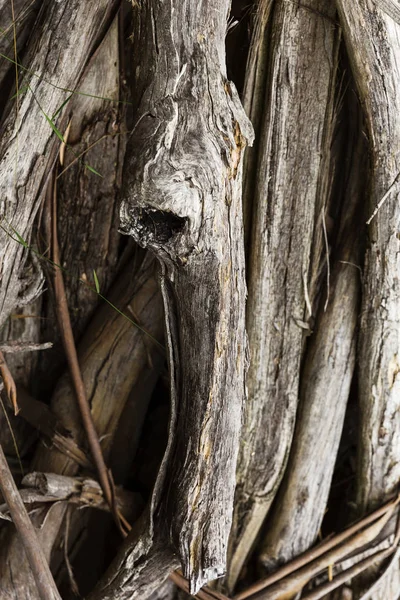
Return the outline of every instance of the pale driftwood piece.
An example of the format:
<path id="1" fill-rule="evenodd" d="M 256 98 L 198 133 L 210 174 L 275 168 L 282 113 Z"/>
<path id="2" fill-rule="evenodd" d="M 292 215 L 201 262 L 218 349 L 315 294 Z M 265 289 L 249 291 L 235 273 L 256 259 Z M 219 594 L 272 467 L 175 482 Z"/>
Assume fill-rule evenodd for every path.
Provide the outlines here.
<path id="1" fill-rule="evenodd" d="M 246 406 L 237 473 L 237 486 L 234 518 L 230 544 L 230 564 L 227 584 L 229 590 L 233 588 L 272 502 L 283 474 L 291 444 L 298 397 L 300 362 L 305 331 L 302 327 L 307 319 L 306 303 L 307 291 L 303 282 L 307 281 L 315 220 L 325 204 L 325 184 L 328 174 L 325 156 L 329 153 L 338 43 L 338 35 L 333 22 L 335 8 L 329 0 L 314 0 L 306 10 L 292 2 L 276 1 L 273 13 L 268 51 L 260 54 L 257 67 L 266 79 L 263 122 L 259 133 L 257 180 L 255 190 L 249 271 L 249 293 L 247 317 L 251 359 L 247 380 L 249 400 Z"/>
<path id="2" fill-rule="evenodd" d="M 115 10 L 116 1 L 101 0 L 94 4 L 72 0 L 67 3 L 52 2 L 41 6 L 46 15 L 34 29 L 30 47 L 34 49 L 34 54 L 24 60 L 24 65 L 30 72 L 24 70 L 23 84 L 31 89 L 23 97 L 17 117 L 11 109 L 1 128 L 0 157 L 0 213 L 3 226 L 9 230 L 12 226 L 23 239 L 29 242 L 34 218 L 39 208 L 49 171 L 55 158 L 54 152 L 60 142 L 41 110 L 52 116 L 59 108 L 69 94 L 46 83 L 41 78 L 50 81 L 60 87 L 72 89 L 76 88 L 81 74 L 90 54 L 101 39 Z M 19 304 L 25 304 L 39 292 L 41 283 L 39 274 L 27 290 L 23 277 L 23 268 L 28 256 L 22 245 L 15 241 L 4 231 L 0 229 L 0 245 L 2 252 L 0 259 L 0 326 L 4 323 L 11 311 Z M 57 122 L 60 129 L 65 129 L 65 123 Z"/>
<path id="3" fill-rule="evenodd" d="M 368 125 L 372 162 L 372 186 L 369 201 L 369 216 L 393 184 L 392 189 L 369 226 L 369 237 L 365 259 L 363 295 L 359 344 L 359 397 L 361 416 L 358 479 L 358 502 L 360 511 L 365 511 L 382 501 L 397 489 L 400 476 L 400 362 L 400 286 L 399 276 L 400 262 L 398 224 L 400 216 L 398 181 L 400 163 L 400 27 L 379 8 L 379 2 L 364 0 L 354 3 L 337 0 L 348 52 Z M 400 586 L 400 569 L 398 565 L 375 593 L 374 600 L 385 600 L 396 597 Z"/>
<path id="4" fill-rule="evenodd" d="M 109 512 L 110 508 L 104 497 L 100 484 L 94 480 L 86 477 L 71 477 L 49 473 L 31 472 L 22 479 L 21 485 L 24 486 L 19 492 L 23 502 L 26 505 L 41 503 L 53 503 L 61 501 L 66 501 L 81 508 L 90 507 Z M 126 518 L 137 517 L 143 507 L 143 502 L 139 494 L 127 491 L 116 485 L 115 490 L 117 505 Z M 0 505 L 1 518 L 11 520 L 8 514 L 7 505 Z"/>
<path id="5" fill-rule="evenodd" d="M 26 554 L 35 582 L 41 600 L 61 600 L 47 561 L 37 536 L 33 525 L 28 515 L 10 471 L 1 446 L 0 447 L 0 489 L 2 494 L 6 501 L 16 528 L 20 537 L 23 550 Z"/>
<path id="6" fill-rule="evenodd" d="M 181 560 L 185 576 L 190 580 L 192 593 L 207 581 L 225 573 L 227 540 L 231 523 L 236 464 L 244 391 L 244 375 L 246 360 L 246 342 L 244 316 L 245 293 L 241 195 L 241 168 L 243 151 L 247 140 L 252 138 L 252 129 L 242 109 L 233 85 L 226 80 L 224 43 L 229 2 L 217 0 L 182 2 L 178 0 L 154 1 L 143 3 L 135 13 L 134 54 L 135 90 L 139 100 L 124 177 L 125 195 L 121 210 L 121 228 L 140 244 L 153 250 L 162 264 L 162 285 L 168 335 L 172 404 L 177 403 L 176 427 L 171 431 L 172 455 L 167 467 L 168 475 L 158 528 L 164 523 Z M 132 582 L 131 571 L 136 569 L 130 549 L 120 561 L 129 566 L 114 575 L 115 591 L 108 587 L 106 596 L 137 597 L 139 581 Z M 158 500 L 153 497 L 153 511 Z"/>
<path id="7" fill-rule="evenodd" d="M 48 349 L 53 346 L 52 342 L 45 342 L 41 343 L 29 341 L 22 341 L 18 340 L 12 341 L 13 340 L 8 340 L 5 342 L 0 343 L 0 351 L 1 351 L 7 354 L 13 354 L 30 352 L 34 352 Z"/>
<path id="8" fill-rule="evenodd" d="M 340 156 L 335 157 L 341 177 L 347 182 L 340 196 L 336 185 L 332 202 L 338 204 L 338 197 L 342 199 L 342 205 L 340 230 L 330 257 L 331 271 L 329 286 L 330 293 L 326 303 L 325 288 L 320 295 L 320 310 L 305 355 L 300 388 L 300 403 L 296 418 L 295 434 L 287 468 L 277 496 L 275 506 L 268 521 L 266 536 L 263 542 L 262 561 L 270 570 L 291 560 L 315 543 L 325 511 L 342 430 L 343 422 L 354 369 L 356 350 L 356 328 L 359 312 L 361 280 L 359 267 L 362 245 L 362 223 L 357 234 L 355 224 L 363 216 L 363 204 L 368 178 L 368 151 L 357 99 L 352 91 L 346 96 L 345 109 L 338 117 L 338 124 L 346 129 L 345 148 L 339 147 Z M 343 84 L 351 88 L 351 82 Z"/>

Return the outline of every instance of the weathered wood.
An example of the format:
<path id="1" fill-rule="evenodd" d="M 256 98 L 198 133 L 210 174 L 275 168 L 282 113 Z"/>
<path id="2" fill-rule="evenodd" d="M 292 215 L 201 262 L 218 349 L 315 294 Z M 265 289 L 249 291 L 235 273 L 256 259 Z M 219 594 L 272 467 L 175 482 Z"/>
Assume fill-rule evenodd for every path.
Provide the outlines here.
<path id="1" fill-rule="evenodd" d="M 81 367 L 97 430 L 100 436 L 104 436 L 104 449 L 107 456 L 120 415 L 132 389 L 141 389 L 141 395 L 137 401 L 147 404 L 156 380 L 151 380 L 145 374 L 149 370 L 156 374 L 164 358 L 162 351 L 151 339 L 148 343 L 143 340 L 144 334 L 106 303 L 97 313 L 81 342 L 80 349 Z M 129 306 L 143 327 L 158 340 L 162 339 L 163 327 L 162 304 L 154 272 L 155 264 L 151 257 L 147 258 L 134 279 L 129 266 L 125 270 L 110 297 L 119 309 L 129 314 Z M 76 443 L 85 443 L 77 409 L 68 377 L 63 377 L 52 399 L 52 409 L 60 424 L 71 433 Z M 29 574 L 19 560 L 20 549 L 14 537 L 8 544 L 7 563 L 0 565 L 4 570 L 0 583 L 1 594 L 11 593 L 13 589 L 22 595 L 29 589 L 30 598 L 35 598 Z M 79 467 L 78 463 L 56 447 L 50 448 L 41 445 L 38 449 L 34 463 L 35 470 L 75 476 Z M 51 549 L 61 526 L 65 509 L 62 504 L 53 507 L 41 530 L 41 539 L 45 547 Z M 149 383 L 145 390 L 140 382 L 143 376 Z M 12 564 L 11 571 L 7 571 L 6 564 Z M 16 573 L 16 561 L 20 562 Z"/>
<path id="2" fill-rule="evenodd" d="M 32 29 L 33 35 L 30 45 L 31 53 L 24 61 L 25 72 L 20 84 L 29 87 L 20 104 L 18 116 L 11 109 L 1 127 L 0 158 L 0 212 L 3 226 L 9 230 L 12 226 L 23 239 L 29 242 L 34 218 L 39 208 L 47 177 L 55 157 L 54 151 L 60 142 L 43 114 L 54 115 L 69 94 L 60 88 L 74 89 L 91 54 L 104 35 L 104 31 L 115 11 L 116 2 L 101 1 L 94 4 L 72 0 L 67 3 L 41 2 L 41 14 L 44 18 Z M 22 245 L 15 241 L 1 228 L 0 233 L 0 245 L 2 252 L 0 259 L 0 326 L 4 323 L 9 314 L 17 305 L 25 304 L 37 294 L 39 277 L 34 278 L 27 290 L 23 272 L 28 256 Z M 56 123 L 61 130 L 65 129 L 65 119 Z"/>
<path id="3" fill-rule="evenodd" d="M 2 449 L 0 445 L 0 490 L 6 501 L 14 523 L 20 537 L 23 550 L 28 560 L 35 582 L 37 590 L 41 600 L 61 600 L 47 561 L 33 526 L 8 467 L 7 462 Z"/>
<path id="4" fill-rule="evenodd" d="M 177 0 L 162 2 L 154 0 L 141 3 L 135 14 L 134 55 L 138 105 L 124 178 L 126 189 L 121 211 L 121 228 L 140 244 L 153 250 L 162 264 L 162 286 L 167 327 L 172 399 L 171 453 L 165 492 L 160 511 L 193 592 L 209 580 L 223 574 L 226 567 L 227 540 L 231 523 L 236 461 L 244 391 L 244 374 L 246 359 L 246 340 L 244 328 L 245 283 L 241 205 L 241 167 L 243 150 L 252 133 L 233 86 L 226 80 L 224 46 L 229 2 L 213 0 L 183 3 Z M 115 575 L 120 590 L 126 577 L 125 597 L 139 597 L 132 581 L 133 557 L 129 550 L 121 561 L 130 567 Z M 111 586 L 105 597 L 114 597 Z M 153 498 L 153 511 L 157 501 Z"/>
<path id="5" fill-rule="evenodd" d="M 29 506 L 33 504 L 54 503 L 62 500 L 78 506 L 96 508 L 103 511 L 110 511 L 110 507 L 105 500 L 100 484 L 94 480 L 86 477 L 71 477 L 49 473 L 32 472 L 23 477 L 19 493 L 24 504 Z M 116 485 L 115 492 L 117 505 L 127 519 L 138 517 L 143 507 L 143 502 L 139 493 L 129 492 Z M 1 518 L 11 519 L 8 515 L 7 505 L 0 505 Z"/>
<path id="6" fill-rule="evenodd" d="M 327 157 L 330 145 L 338 37 L 334 21 L 335 8 L 330 1 L 314 0 L 307 8 L 295 3 L 279 1 L 275 3 L 268 42 L 260 41 L 257 61 L 258 77 L 253 76 L 255 89 L 252 110 L 255 114 L 261 110 L 259 104 L 263 102 L 264 118 L 257 117 L 260 124 L 256 178 L 254 196 L 252 233 L 249 245 L 251 252 L 248 264 L 249 297 L 247 305 L 247 321 L 251 358 L 247 381 L 249 398 L 245 412 L 237 474 L 234 521 L 230 541 L 230 565 L 227 583 L 229 589 L 233 588 L 272 502 L 283 474 L 291 444 L 297 406 L 301 356 L 305 334 L 304 323 L 309 317 L 306 306 L 308 292 L 303 283 L 309 278 L 310 257 L 315 221 L 320 218 L 326 202 Z M 270 9 L 267 1 L 261 11 L 262 26 L 258 27 L 258 36 L 268 35 L 263 11 Z"/>
<path id="7" fill-rule="evenodd" d="M 358 480 L 358 504 L 361 512 L 382 501 L 397 489 L 400 473 L 400 413 L 399 409 L 400 389 L 399 365 L 400 327 L 400 299 L 399 276 L 400 262 L 398 225 L 400 214 L 398 187 L 398 175 L 400 171 L 400 55 L 399 26 L 379 8 L 379 3 L 367 0 L 351 3 L 337 0 L 348 52 L 368 125 L 372 165 L 372 184 L 368 207 L 370 215 L 387 191 L 392 190 L 370 224 L 368 244 L 365 259 L 363 295 L 359 344 L 359 388 L 361 417 Z M 397 597 L 400 585 L 400 571 L 398 564 L 373 597 L 377 600 Z"/>
<path id="8" fill-rule="evenodd" d="M 1 91 L 0 106 L 0 117 L 6 104 L 8 97 L 17 93 L 16 74 L 16 66 L 12 61 L 16 61 L 15 52 L 15 43 L 17 55 L 20 58 L 28 37 L 30 33 L 30 29 L 36 17 L 40 7 L 40 2 L 35 0 L 0 0 L 0 53 L 4 56 L 0 56 L 0 87 Z M 17 108 L 15 104 L 12 110 L 16 111 Z M 13 12 L 15 20 L 13 23 Z"/>
<path id="9" fill-rule="evenodd" d="M 360 265 L 363 227 L 362 222 L 363 209 L 362 200 L 366 192 L 366 183 L 368 179 L 368 150 L 362 124 L 362 119 L 351 81 L 344 81 L 343 86 L 351 90 L 346 94 L 345 107 L 338 116 L 338 127 L 347 133 L 341 136 L 342 144 L 334 150 L 340 154 L 333 159 L 336 178 L 340 178 L 332 191 L 331 210 L 340 222 L 340 229 L 330 257 L 329 297 L 326 298 L 325 288 L 321 292 L 319 313 L 304 358 L 304 368 L 301 375 L 299 408 L 296 417 L 296 428 L 287 468 L 268 522 L 266 536 L 263 541 L 262 562 L 270 569 L 289 561 L 309 548 L 316 540 L 325 511 L 342 430 L 343 422 L 353 374 L 356 354 L 356 329 L 359 311 L 361 279 Z M 340 181 L 346 183 L 340 191 Z M 338 93 L 342 94 L 342 85 Z"/>
<path id="10" fill-rule="evenodd" d="M 124 119 L 124 104 L 118 104 L 120 76 L 118 33 L 118 19 L 115 18 L 100 46 L 90 60 L 81 77 L 79 87 L 86 95 L 75 94 L 63 109 L 63 114 L 70 122 L 68 142 L 63 165 L 58 167 L 57 191 L 57 224 L 60 249 L 68 302 L 75 341 L 79 340 L 99 301 L 97 294 L 93 292 L 95 270 L 103 295 L 107 293 L 109 285 L 115 275 L 120 239 L 118 232 L 118 193 L 121 183 L 121 175 L 126 139 Z M 65 359 L 54 309 L 54 294 L 50 293 L 45 298 L 42 314 L 42 338 L 54 340 L 54 349 L 42 357 L 36 375 L 39 382 L 36 393 L 51 393 L 65 366 Z M 50 207 L 46 206 L 43 215 L 39 248 L 44 254 L 51 246 Z M 49 285 L 53 279 L 50 266 L 45 264 Z M 95 169 L 100 175 L 93 174 L 88 167 Z"/>

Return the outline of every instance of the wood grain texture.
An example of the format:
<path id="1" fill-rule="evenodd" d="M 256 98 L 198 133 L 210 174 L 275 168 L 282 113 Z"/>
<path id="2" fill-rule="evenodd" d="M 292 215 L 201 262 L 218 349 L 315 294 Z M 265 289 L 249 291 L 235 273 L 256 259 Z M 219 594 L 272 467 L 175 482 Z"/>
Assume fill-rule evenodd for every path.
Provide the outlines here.
<path id="1" fill-rule="evenodd" d="M 345 79 L 339 88 L 340 96 L 343 88 L 349 90 L 345 95 L 344 108 L 337 116 L 338 131 L 335 136 L 341 143 L 333 149 L 332 163 L 333 177 L 336 181 L 330 201 L 331 211 L 340 223 L 337 235 L 331 235 L 330 275 L 329 282 L 325 279 L 316 322 L 308 342 L 301 375 L 299 408 L 296 417 L 296 428 L 287 468 L 272 511 L 268 519 L 261 560 L 271 570 L 295 558 L 315 543 L 325 513 L 353 376 L 356 357 L 357 324 L 360 310 L 362 248 L 365 228 L 362 223 L 363 205 L 368 179 L 368 149 L 358 100 L 351 80 Z M 326 285 L 329 285 L 329 295 L 326 299 Z"/>
<path id="2" fill-rule="evenodd" d="M 127 321 L 124 317 L 107 305 L 103 305 L 85 334 L 78 349 L 85 386 L 89 397 L 98 434 L 105 437 L 105 451 L 107 456 L 120 416 L 130 393 L 136 388 L 142 393 L 136 399 L 147 407 L 156 379 L 148 378 L 147 371 L 157 372 L 165 357 L 153 341 L 151 346 L 143 341 L 144 334 Z M 111 300 L 125 313 L 130 305 L 144 328 L 161 341 L 163 333 L 162 304 L 155 275 L 154 259 L 148 257 L 134 279 L 129 265 L 116 285 Z M 30 574 L 20 560 L 21 547 L 13 536 L 1 545 L 4 553 L 0 560 L 1 577 L 0 584 L 0 595 L 6 597 L 15 593 L 23 598 L 26 591 L 32 600 L 36 598 Z M 69 379 L 66 375 L 61 381 L 52 399 L 52 409 L 59 422 L 73 437 L 76 442 L 84 444 L 84 436 Z M 77 473 L 79 465 L 55 447 L 49 448 L 40 444 L 32 467 L 37 470 L 73 476 Z M 40 532 L 41 542 L 49 555 L 60 529 L 66 507 L 61 504 L 53 507 Z M 142 376 L 148 383 L 147 389 L 141 384 Z"/>
<path id="3" fill-rule="evenodd" d="M 330 1 L 314 0 L 308 10 L 291 2 L 278 1 L 274 5 L 270 29 L 260 27 L 259 35 L 266 36 L 270 30 L 270 40 L 259 42 L 258 78 L 253 76 L 255 88 L 252 113 L 263 110 L 263 118 L 258 117 L 258 159 L 255 174 L 252 234 L 249 243 L 247 325 L 250 346 L 251 360 L 247 380 L 249 398 L 246 406 L 237 473 L 237 485 L 234 519 L 230 545 L 230 565 L 227 586 L 232 589 L 264 521 L 284 472 L 292 438 L 299 391 L 300 362 L 305 334 L 301 324 L 307 321 L 305 281 L 309 278 L 310 256 L 315 224 L 325 204 L 326 159 L 330 145 L 337 51 L 337 33 L 334 21 L 335 8 Z M 261 77 L 265 81 L 262 93 Z M 263 9 L 270 9 L 267 1 Z"/>
<path id="4" fill-rule="evenodd" d="M 73 0 L 69 2 L 42 2 L 40 12 L 34 27 L 30 45 L 31 53 L 25 58 L 24 65 L 27 69 L 19 85 L 29 86 L 30 90 L 23 97 L 17 118 L 11 107 L 1 125 L 0 160 L 0 213 L 4 225 L 11 226 L 29 243 L 34 218 L 39 208 L 47 177 L 55 158 L 54 150 L 59 146 L 59 141 L 46 119 L 40 107 L 50 116 L 56 112 L 67 97 L 67 93 L 43 81 L 45 79 L 62 88 L 76 89 L 85 64 L 104 34 L 104 29 L 113 15 L 116 2 L 101 1 L 96 3 Z M 23 247 L 0 229 L 0 245 L 2 249 L 0 260 L 0 326 L 16 305 L 25 303 L 38 293 L 37 277 L 28 290 L 24 290 L 23 268 L 27 260 L 27 254 Z M 66 126 L 61 121 L 56 123 L 61 130 Z"/>
<path id="5" fill-rule="evenodd" d="M 121 210 L 121 228 L 143 246 L 152 249 L 162 264 L 162 284 L 168 336 L 172 405 L 177 407 L 172 419 L 170 459 L 167 466 L 167 481 L 160 509 L 172 545 L 179 554 L 185 576 L 190 580 L 192 593 L 208 581 L 223 574 L 226 567 L 227 540 L 231 523 L 237 453 L 244 393 L 244 374 L 246 362 L 244 258 L 241 205 L 241 163 L 246 140 L 252 139 L 252 130 L 242 109 L 233 85 L 226 80 L 224 43 L 229 2 L 213 0 L 181 2 L 142 1 L 135 12 L 134 61 L 138 102 L 134 131 L 130 139 L 124 179 L 126 190 Z M 137 592 L 128 581 L 124 597 L 136 597 Z M 123 560 L 133 566 L 129 551 Z M 118 587 L 123 587 L 123 577 L 118 573 Z M 105 597 L 114 597 L 111 586 Z"/>
<path id="6" fill-rule="evenodd" d="M 5 456 L 0 446 L 0 489 L 3 496 L 6 501 L 15 526 L 21 539 L 23 550 L 28 560 L 35 582 L 37 591 L 41 600 L 61 600 L 49 567 L 48 561 L 42 548 L 34 527 L 24 505 L 10 471 Z"/>
<path id="7" fill-rule="evenodd" d="M 358 480 L 358 502 L 360 511 L 365 511 L 381 502 L 397 490 L 400 473 L 400 413 L 399 409 L 400 391 L 399 362 L 400 332 L 400 295 L 399 278 L 400 260 L 398 227 L 400 210 L 397 178 L 400 168 L 400 27 L 379 8 L 379 3 L 366 0 L 353 4 L 337 0 L 348 52 L 368 125 L 372 162 L 372 183 L 368 203 L 370 215 L 385 193 L 393 186 L 392 190 L 369 226 L 369 237 L 365 259 L 363 297 L 359 345 L 359 388 L 361 417 Z M 373 597 L 379 600 L 397 596 L 400 585 L 400 569 L 396 567 Z"/>
<path id="8" fill-rule="evenodd" d="M 10 0 L 0 0 L 0 53 L 4 56 L 0 56 L 0 88 L 2 91 L 0 102 L 0 114 L 1 116 L 9 96 L 15 95 L 17 91 L 16 80 L 16 65 L 10 61 L 15 61 L 15 50 L 14 43 L 15 41 L 18 58 L 20 58 L 30 33 L 30 29 L 36 17 L 40 7 L 40 2 L 37 0 L 13 0 L 13 4 Z M 16 102 L 11 109 L 17 111 Z M 13 23 L 13 13 L 14 11 L 15 23 Z"/>

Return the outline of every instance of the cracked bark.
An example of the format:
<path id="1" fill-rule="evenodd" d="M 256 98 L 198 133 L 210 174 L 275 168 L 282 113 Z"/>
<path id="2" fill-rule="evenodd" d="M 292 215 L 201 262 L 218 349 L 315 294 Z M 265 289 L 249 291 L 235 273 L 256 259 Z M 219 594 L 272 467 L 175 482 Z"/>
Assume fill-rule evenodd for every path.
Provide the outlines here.
<path id="1" fill-rule="evenodd" d="M 8 228 L 13 227 L 24 240 L 30 242 L 33 220 L 40 206 L 48 175 L 55 159 L 55 152 L 60 143 L 42 112 L 41 107 L 48 115 L 53 115 L 65 100 L 67 93 L 60 88 L 75 89 L 88 59 L 99 43 L 115 11 L 116 2 L 101 1 L 93 5 L 75 0 L 67 3 L 42 2 L 33 31 L 34 39 L 30 40 L 28 55 L 22 57 L 24 67 L 20 85 L 29 86 L 31 92 L 24 94 L 17 117 L 11 101 L 6 109 L 7 116 L 3 121 L 1 129 L 0 154 L 0 212 L 3 224 Z M 0 326 L 4 323 L 15 306 L 26 304 L 38 294 L 41 281 L 39 275 L 32 279 L 27 290 L 23 272 L 27 259 L 27 254 L 22 245 L 15 242 L 1 228 L 0 233 L 0 245 L 2 252 L 0 259 Z M 48 85 L 43 79 L 57 84 L 58 88 Z M 66 122 L 58 124 L 61 130 L 65 129 Z"/>
<path id="2" fill-rule="evenodd" d="M 332 148 L 333 179 L 343 180 L 342 189 L 337 185 L 331 190 L 330 208 L 325 211 L 340 220 L 340 227 L 330 257 L 329 295 L 326 299 L 326 278 L 320 294 L 319 310 L 305 354 L 301 376 L 299 408 L 296 417 L 296 428 L 287 468 L 271 514 L 267 522 L 266 535 L 262 542 L 261 561 L 271 570 L 295 558 L 315 543 L 326 508 L 355 366 L 357 329 L 360 299 L 361 275 L 360 261 L 362 253 L 363 226 L 355 233 L 354 224 L 364 213 L 362 202 L 368 179 L 368 151 L 359 104 L 352 81 L 345 81 L 338 91 L 349 88 L 344 101 L 344 108 L 337 116 L 339 144 Z"/>
<path id="3" fill-rule="evenodd" d="M 326 202 L 327 157 L 330 146 L 338 38 L 334 22 L 335 8 L 329 1 L 315 0 L 310 4 L 311 12 L 290 2 L 275 2 L 270 28 L 266 27 L 271 2 L 264 2 L 260 10 L 260 22 L 256 30 L 259 39 L 254 47 L 246 96 L 259 126 L 256 157 L 248 161 L 247 196 L 251 193 L 251 174 L 255 173 L 253 218 L 248 265 L 249 298 L 247 305 L 247 328 L 249 336 L 251 360 L 247 381 L 249 397 L 245 412 L 237 474 L 238 486 L 236 492 L 234 517 L 230 543 L 230 567 L 227 586 L 232 589 L 251 550 L 276 493 L 285 469 L 293 433 L 298 395 L 300 362 L 305 331 L 298 324 L 307 321 L 305 280 L 309 277 L 311 248 L 315 221 L 320 225 L 321 214 Z M 263 117 L 258 116 L 263 109 Z"/>
<path id="4" fill-rule="evenodd" d="M 162 283 L 169 353 L 172 411 L 169 458 L 164 467 L 168 474 L 167 490 L 157 509 L 158 527 L 165 522 L 171 547 L 178 553 L 193 593 L 208 581 L 224 573 L 235 483 L 235 471 L 244 392 L 244 372 L 246 360 L 246 340 L 244 328 L 245 283 L 241 205 L 241 166 L 243 149 L 252 132 L 233 87 L 225 78 L 224 40 L 229 2 L 212 0 L 184 5 L 176 0 L 143 2 L 135 16 L 135 45 L 134 60 L 138 60 L 135 85 L 139 100 L 124 176 L 126 189 L 121 211 L 121 229 L 156 254 L 162 265 Z M 119 572 L 102 592 L 101 598 L 138 597 L 139 582 L 132 581 L 135 556 L 129 544 L 119 560 Z M 149 552 L 147 560 L 151 559 L 152 514 L 150 515 Z M 153 513 L 159 501 L 155 496 L 153 503 Z"/>

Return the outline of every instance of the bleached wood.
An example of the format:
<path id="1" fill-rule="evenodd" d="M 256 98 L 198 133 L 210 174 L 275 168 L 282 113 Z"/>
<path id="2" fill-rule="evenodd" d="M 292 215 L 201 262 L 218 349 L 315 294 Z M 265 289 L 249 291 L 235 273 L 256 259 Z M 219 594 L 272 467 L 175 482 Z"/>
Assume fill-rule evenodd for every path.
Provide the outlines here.
<path id="1" fill-rule="evenodd" d="M 9 108 L 8 115 L 1 125 L 0 135 L 0 216 L 2 226 L 11 232 L 11 227 L 15 229 L 21 237 L 29 243 L 34 219 L 40 205 L 48 175 L 55 158 L 55 152 L 59 145 L 59 141 L 40 108 L 51 116 L 56 112 L 69 94 L 46 83 L 44 79 L 62 88 L 75 89 L 89 57 L 101 38 L 115 10 L 116 2 L 104 0 L 94 3 L 71 0 L 67 2 L 52 2 L 41 7 L 46 17 L 33 28 L 34 36 L 30 44 L 30 55 L 24 58 L 24 67 L 30 71 L 21 70 L 20 86 L 30 86 L 31 90 L 22 95 L 17 118 L 12 103 Z M 4 323 L 10 313 L 16 306 L 31 300 L 39 292 L 40 274 L 26 287 L 26 274 L 24 270 L 28 258 L 24 247 L 0 229 L 0 326 Z M 56 124 L 62 131 L 66 124 L 62 120 Z"/>
<path id="2" fill-rule="evenodd" d="M 262 562 L 272 570 L 296 557 L 311 547 L 316 541 L 326 509 L 333 471 L 335 466 L 356 358 L 357 325 L 360 307 L 362 246 L 364 228 L 362 222 L 357 233 L 354 226 L 365 212 L 363 205 L 368 177 L 368 150 L 358 100 L 353 91 L 353 81 L 345 79 L 344 87 L 352 91 L 345 93 L 344 108 L 337 116 L 337 126 L 340 133 L 334 137 L 341 142 L 333 148 L 332 164 L 337 185 L 332 190 L 331 211 L 341 204 L 341 212 L 336 214 L 340 227 L 329 258 L 331 269 L 328 297 L 326 301 L 326 277 L 320 295 L 319 310 L 313 331 L 308 341 L 301 378 L 299 407 L 297 412 L 295 433 L 287 468 L 269 519 L 263 544 Z M 342 186 L 338 185 L 342 181 L 347 183 Z"/>
<path id="3" fill-rule="evenodd" d="M 358 479 L 358 508 L 363 512 L 383 501 L 397 489 L 400 473 L 400 413 L 399 409 L 400 391 L 399 363 L 400 345 L 400 245 L 398 227 L 400 216 L 399 192 L 397 184 L 370 224 L 365 262 L 359 350 L 359 387 L 361 416 Z M 365 0 L 354 3 L 337 0 L 348 52 L 368 125 L 372 164 L 372 180 L 368 206 L 370 215 L 398 175 L 400 166 L 400 28 L 390 16 L 386 16 L 379 3 Z M 400 584 L 400 570 L 397 566 L 374 595 L 374 600 L 385 600 L 397 597 Z"/>
<path id="4" fill-rule="evenodd" d="M 139 99 L 124 177 L 126 189 L 121 211 L 121 228 L 140 244 L 154 251 L 162 265 L 162 286 L 166 316 L 171 385 L 172 413 L 170 436 L 170 454 L 163 467 L 166 471 L 165 488 L 161 495 L 162 476 L 158 481 L 152 507 L 160 516 L 149 529 L 164 528 L 172 546 L 179 554 L 185 576 L 189 578 L 192 592 L 208 581 L 223 574 L 226 567 L 227 541 L 231 522 L 235 481 L 235 471 L 244 394 L 244 374 L 246 363 L 246 339 L 244 327 L 245 290 L 241 195 L 241 163 L 246 140 L 252 139 L 252 130 L 243 112 L 233 85 L 226 80 L 224 46 L 229 2 L 217 0 L 190 1 L 170 0 L 163 2 L 153 0 L 142 3 L 135 13 L 134 51 L 135 89 Z M 103 598 L 138 597 L 139 582 L 130 579 L 135 566 L 135 549 L 129 550 L 119 559 L 123 566 L 103 593 Z"/>
<path id="5" fill-rule="evenodd" d="M 238 485 L 236 493 L 234 518 L 230 544 L 230 562 L 228 588 L 232 589 L 264 521 L 283 475 L 291 444 L 298 398 L 300 363 L 305 333 L 301 325 L 307 320 L 305 280 L 309 277 L 310 257 L 315 221 L 320 217 L 324 205 L 325 183 L 327 173 L 325 160 L 330 143 L 337 46 L 337 33 L 334 21 L 335 8 L 330 1 L 314 0 L 307 8 L 292 2 L 275 1 L 270 28 L 260 27 L 259 56 L 254 60 L 259 74 L 255 79 L 255 92 L 251 112 L 256 114 L 263 110 L 263 118 L 258 117 L 258 157 L 254 190 L 253 220 L 248 267 L 249 296 L 247 307 L 247 321 L 251 358 L 247 381 L 249 397 L 245 412 L 237 474 Z M 269 1 L 263 3 L 260 12 L 262 20 L 269 9 Z M 247 97 L 251 96 L 247 87 Z"/>

